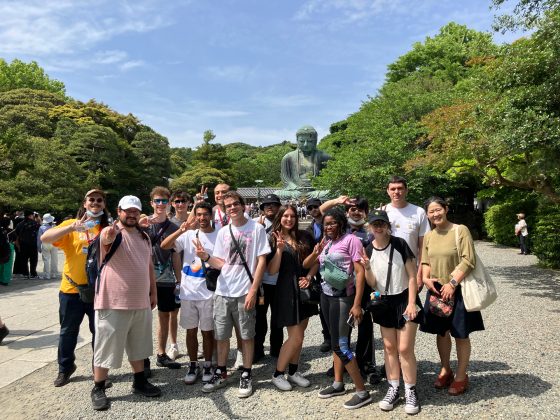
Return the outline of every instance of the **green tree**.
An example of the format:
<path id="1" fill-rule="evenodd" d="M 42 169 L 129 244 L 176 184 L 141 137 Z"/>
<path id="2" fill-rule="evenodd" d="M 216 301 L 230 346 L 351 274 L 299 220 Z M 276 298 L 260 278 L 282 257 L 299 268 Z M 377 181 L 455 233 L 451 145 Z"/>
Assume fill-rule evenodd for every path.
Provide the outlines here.
<path id="1" fill-rule="evenodd" d="M 30 63 L 25 63 L 15 58 L 11 63 L 7 63 L 5 60 L 0 58 L 0 92 L 23 88 L 48 91 L 59 96 L 64 97 L 65 93 L 65 87 L 63 83 L 59 81 L 50 78 L 38 64 L 34 60 Z"/>
<path id="2" fill-rule="evenodd" d="M 170 158 L 171 154 L 168 139 L 149 128 L 146 127 L 137 134 L 132 142 L 132 152 L 139 164 L 135 177 L 139 189 L 138 194 L 143 196 L 147 196 L 154 185 L 167 185 L 169 176 L 171 169 L 171 163 Z"/>
<path id="3" fill-rule="evenodd" d="M 194 166 L 193 168 L 186 171 L 179 177 L 172 180 L 170 185 L 173 190 L 181 190 L 186 191 L 193 195 L 200 191 L 201 184 L 211 189 L 216 185 L 222 183 L 226 183 L 232 186 L 232 179 L 227 173 L 216 168 L 199 163 Z"/>

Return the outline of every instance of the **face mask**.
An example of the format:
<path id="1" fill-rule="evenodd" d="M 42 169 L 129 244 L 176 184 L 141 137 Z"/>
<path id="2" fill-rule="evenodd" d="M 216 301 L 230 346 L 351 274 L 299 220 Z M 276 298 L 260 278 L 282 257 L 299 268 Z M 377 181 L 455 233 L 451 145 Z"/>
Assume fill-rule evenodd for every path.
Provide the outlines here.
<path id="1" fill-rule="evenodd" d="M 353 227 L 359 227 L 364 225 L 365 223 L 365 219 L 361 219 L 357 221 L 354 220 L 350 218 L 348 218 L 348 223 Z"/>
<path id="2" fill-rule="evenodd" d="M 87 210 L 86 213 L 88 217 L 92 217 L 97 218 L 102 216 L 104 212 L 102 209 L 100 212 L 95 213 L 89 210 Z"/>

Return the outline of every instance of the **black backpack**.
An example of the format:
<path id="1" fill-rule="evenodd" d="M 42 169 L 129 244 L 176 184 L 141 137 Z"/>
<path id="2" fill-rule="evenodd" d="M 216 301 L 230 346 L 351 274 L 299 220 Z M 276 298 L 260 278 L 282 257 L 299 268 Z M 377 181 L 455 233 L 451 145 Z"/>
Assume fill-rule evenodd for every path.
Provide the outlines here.
<path id="1" fill-rule="evenodd" d="M 11 250 L 7 232 L 4 228 L 0 228 L 0 264 L 4 264 L 8 262 L 10 258 Z"/>

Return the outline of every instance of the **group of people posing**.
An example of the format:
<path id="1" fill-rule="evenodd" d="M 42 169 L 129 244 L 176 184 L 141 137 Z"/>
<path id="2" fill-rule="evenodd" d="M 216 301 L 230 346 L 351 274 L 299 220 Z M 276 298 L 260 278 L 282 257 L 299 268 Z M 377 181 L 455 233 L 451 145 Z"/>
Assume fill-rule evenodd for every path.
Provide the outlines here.
<path id="1" fill-rule="evenodd" d="M 370 212 L 366 199 L 343 196 L 324 202 L 312 198 L 305 203 L 312 222 L 306 230 L 299 228 L 298 209 L 290 204 L 283 205 L 275 194 L 266 195 L 261 204 L 261 217 L 249 218 L 243 197 L 223 183 L 214 188 L 215 207 L 205 201 L 206 189 L 195 196 L 193 210 L 187 210 L 191 197 L 180 190 L 172 194 L 164 187 L 155 187 L 150 194 L 153 215 L 144 216 L 139 198 L 127 195 L 119 201 L 116 220 L 111 222 L 104 192 L 96 188 L 87 192 L 75 219 L 67 220 L 42 234 L 41 241 L 61 249 L 66 257 L 60 292 L 60 338 L 58 352 L 59 373 L 54 386 L 65 386 L 76 369 L 74 352 L 81 322 L 87 315 L 92 336 L 94 386 L 90 394 L 95 411 L 110 408 L 106 390 L 112 385 L 108 377 L 109 369 L 120 368 L 125 350 L 134 374 L 132 391 L 150 397 L 160 396 L 162 390 L 149 382 L 152 347 L 152 309 L 158 308 L 156 365 L 178 370 L 177 324 L 186 329 L 186 346 L 190 361 L 183 381 L 189 385 L 201 380 L 203 392 L 210 393 L 227 385 L 230 380 L 227 367 L 232 333 L 237 335 L 237 365 L 240 371 L 238 397 L 245 398 L 253 394 L 252 364 L 265 357 L 265 337 L 270 327 L 270 355 L 277 358 L 272 383 L 283 392 L 312 384 L 298 368 L 309 317 L 320 315 L 325 341 L 320 350 L 333 352 L 332 384 L 319 391 L 318 398 L 330 398 L 346 394 L 343 373 L 348 372 L 356 391 L 342 406 L 350 410 L 372 402 L 363 379 L 383 371 L 374 361 L 373 321 L 380 325 L 384 350 L 384 365 L 388 386 L 386 396 L 378 403 L 381 410 L 391 411 L 401 398 L 400 374 L 404 381 L 405 413 L 414 414 L 421 410 L 416 389 L 416 363 L 414 348 L 417 329 L 434 334 L 442 366 L 433 386 L 447 389 L 450 395 L 459 395 L 468 389 L 469 333 L 484 329 L 481 312 L 467 312 L 462 301 L 460 282 L 475 266 L 474 244 L 468 229 L 447 220 L 447 203 L 438 197 L 429 198 L 424 209 L 406 202 L 407 182 L 402 177 L 393 177 L 386 186 L 391 203 Z M 96 240 L 99 245 L 98 263 L 100 274 L 95 286 L 93 303 L 84 298 L 87 283 L 86 261 Z M 430 310 L 430 296 L 436 296 L 453 308 L 444 316 Z M 456 372 L 450 370 L 451 337 L 455 338 L 458 362 Z M 422 306 L 417 294 L 424 285 L 427 289 L 426 303 Z M 351 347 L 351 332 L 358 329 L 355 351 Z M 199 332 L 202 336 L 202 360 L 199 364 Z"/>

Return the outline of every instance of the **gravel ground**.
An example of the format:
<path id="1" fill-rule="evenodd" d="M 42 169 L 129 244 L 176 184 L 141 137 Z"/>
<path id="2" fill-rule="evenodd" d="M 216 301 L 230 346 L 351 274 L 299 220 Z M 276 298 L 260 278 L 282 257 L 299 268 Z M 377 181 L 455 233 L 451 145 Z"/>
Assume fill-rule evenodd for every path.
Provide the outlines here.
<path id="1" fill-rule="evenodd" d="M 434 336 L 418 333 L 416 347 L 418 363 L 418 390 L 422 408 L 417 418 L 557 418 L 560 405 L 559 385 L 560 381 L 560 331 L 558 317 L 560 310 L 560 272 L 537 268 L 535 256 L 517 256 L 517 250 L 477 241 L 478 253 L 494 278 L 498 289 L 499 300 L 483 313 L 486 331 L 471 334 L 473 348 L 469 372 L 472 385 L 467 393 L 458 397 L 450 397 L 443 391 L 435 390 L 432 385 L 439 367 Z M 346 419 L 379 416 L 383 418 L 406 418 L 402 402 L 390 413 L 383 413 L 376 405 L 386 392 L 386 382 L 369 388 L 375 403 L 354 411 L 345 410 L 341 404 L 352 395 L 322 400 L 316 396 L 319 389 L 331 383 L 324 373 L 331 364 L 331 357 L 318 352 L 322 339 L 319 318 L 314 316 L 308 328 L 302 354 L 301 369 L 312 382 L 311 388 L 280 392 L 270 382 L 275 360 L 268 356 L 254 368 L 254 395 L 247 399 L 237 399 L 238 373 L 230 375 L 230 385 L 212 394 L 202 394 L 200 382 L 190 387 L 181 382 L 186 370 L 153 369 L 153 382 L 162 388 L 163 396 L 157 399 L 147 399 L 130 393 L 132 377 L 128 366 L 110 373 L 115 386 L 107 391 L 112 403 L 110 411 L 97 413 L 92 410 L 89 394 L 92 387 L 90 370 L 91 350 L 88 346 L 76 352 L 78 368 L 69 385 L 56 389 L 51 385 L 58 372 L 55 362 L 2 390 L 0 397 L 0 418 L 12 419 L 59 418 L 140 418 L 144 419 L 207 418 L 342 418 Z M 382 360 L 381 342 L 376 338 L 377 360 Z M 188 358 L 184 356 L 177 360 L 186 365 Z M 180 331 L 180 341 L 184 340 L 184 331 Z M 377 326 L 374 333 L 379 337 Z"/>

